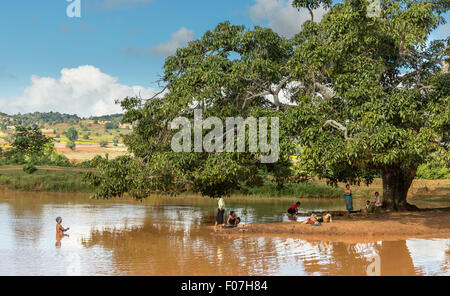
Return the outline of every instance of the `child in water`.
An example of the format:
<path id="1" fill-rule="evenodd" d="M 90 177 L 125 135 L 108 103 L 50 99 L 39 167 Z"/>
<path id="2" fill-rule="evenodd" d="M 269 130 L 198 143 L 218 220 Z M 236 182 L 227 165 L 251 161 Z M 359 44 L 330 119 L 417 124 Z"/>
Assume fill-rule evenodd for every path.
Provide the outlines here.
<path id="1" fill-rule="evenodd" d="M 62 223 L 62 219 L 61 217 L 57 217 L 56 220 L 57 224 L 56 225 L 56 231 L 57 235 L 60 235 L 65 234 L 63 233 L 67 231 L 71 228 L 67 227 L 69 228 L 65 228 L 60 224 Z"/>

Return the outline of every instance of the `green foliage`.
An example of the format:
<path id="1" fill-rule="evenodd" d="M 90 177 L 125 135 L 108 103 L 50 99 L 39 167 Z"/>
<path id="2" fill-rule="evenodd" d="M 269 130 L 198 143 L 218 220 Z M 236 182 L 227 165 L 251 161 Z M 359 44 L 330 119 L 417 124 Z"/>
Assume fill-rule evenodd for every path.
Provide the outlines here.
<path id="1" fill-rule="evenodd" d="M 292 2 L 292 6 L 298 9 L 302 8 L 306 8 L 309 12 L 311 17 L 311 21 L 315 21 L 314 20 L 313 10 L 320 8 L 318 7 L 323 7 L 324 9 L 328 9 L 331 5 L 332 4 L 332 0 L 295 0 Z"/>
<path id="2" fill-rule="evenodd" d="M 0 171 L 0 184 L 6 186 L 12 190 L 37 191 L 35 190 L 44 191 L 71 192 L 92 192 L 93 188 L 88 184 L 83 181 L 83 177 L 87 170 L 76 169 L 72 168 L 55 170 L 55 169 L 42 167 L 32 174 L 28 174 L 21 169 L 10 169 L 6 171 Z"/>
<path id="3" fill-rule="evenodd" d="M 105 123 L 105 125 L 104 125 L 106 130 L 112 129 L 116 129 L 118 128 L 118 124 L 111 122 L 107 122 L 109 123 Z"/>
<path id="4" fill-rule="evenodd" d="M 78 138 L 78 132 L 75 127 L 70 127 L 70 128 L 63 132 L 63 135 L 67 137 L 69 141 L 73 142 L 77 140 Z"/>
<path id="5" fill-rule="evenodd" d="M 43 135 L 37 127 L 16 127 L 16 131 L 12 145 L 12 148 L 5 151 L 0 151 L 0 165 L 25 165 L 25 169 L 30 172 L 34 171 L 31 164 L 36 165 L 52 165 L 69 166 L 70 164 L 66 157 L 63 155 L 56 153 L 54 146 L 50 138 Z"/>
<path id="6" fill-rule="evenodd" d="M 290 183 L 285 184 L 281 190 L 278 187 L 277 183 L 272 181 L 266 181 L 263 186 L 259 186 L 247 188 L 245 188 L 244 192 L 249 195 L 267 196 L 280 197 L 288 197 L 306 198 L 310 197 L 319 198 L 341 198 L 343 195 L 343 188 L 336 188 L 328 186 L 327 185 L 314 182 Z"/>
<path id="7" fill-rule="evenodd" d="M 24 126 L 26 127 L 35 125 L 38 126 L 42 126 L 45 124 L 51 124 L 66 123 L 70 120 L 74 121 L 78 121 L 82 119 L 75 115 L 62 114 L 57 112 L 48 112 L 44 113 L 38 112 L 23 114 L 11 115 L 5 115 L 7 114 L 1 115 L 7 118 L 8 125 L 20 126 Z"/>
<path id="8" fill-rule="evenodd" d="M 431 166 L 427 163 L 419 166 L 417 170 L 416 177 L 420 179 L 427 179 L 431 180 L 440 179 L 450 179 L 450 168 L 446 167 L 435 167 Z"/>
<path id="9" fill-rule="evenodd" d="M 28 127 L 16 126 L 15 131 L 14 140 L 12 144 L 13 149 L 21 152 L 29 156 L 36 154 L 42 153 L 45 148 L 47 144 L 51 143 L 51 138 L 44 136 L 38 127 Z"/>
<path id="10" fill-rule="evenodd" d="M 4 165 L 7 164 L 11 164 L 15 165 L 24 164 L 26 161 L 26 154 L 21 151 L 14 149 L 13 149 L 1 153 L 0 158 L 0 164 Z"/>
<path id="11" fill-rule="evenodd" d="M 434 154 L 428 162 L 423 164 L 419 166 L 417 170 L 416 177 L 422 179 L 450 179 L 450 155 L 446 154 Z"/>
<path id="12" fill-rule="evenodd" d="M 36 170 L 37 172 L 37 168 L 31 163 L 26 164 L 23 168 L 23 171 L 28 174 L 33 174 Z"/>
<path id="13" fill-rule="evenodd" d="M 342 181 L 356 183 L 363 181 L 370 183 L 376 175 L 381 174 L 392 190 L 384 192 L 383 196 L 389 207 L 403 207 L 406 203 L 406 193 L 419 165 L 427 161 L 429 155 L 436 152 L 448 154 L 450 123 L 449 73 L 444 72 L 441 65 L 448 55 L 449 40 L 437 40 L 427 43 L 428 36 L 442 21 L 441 14 L 449 8 L 445 1 L 383 0 L 383 11 L 379 19 L 367 16 L 368 1 L 345 1 L 332 5 L 329 0 L 293 1 L 295 7 L 312 9 L 322 6 L 330 8 L 319 23 L 312 21 L 305 22 L 300 33 L 290 40 L 280 36 L 269 29 L 257 27 L 250 29 L 223 22 L 166 59 L 164 66 L 164 96 L 143 100 L 139 98 L 125 98 L 120 102 L 125 112 L 121 123 L 133 124 L 133 133 L 124 136 L 124 142 L 135 157 L 111 161 L 99 160 L 100 174 L 93 179 L 100 188 L 96 196 L 105 197 L 121 195 L 128 191 L 139 198 L 153 192 L 174 194 L 189 190 L 210 196 L 225 195 L 244 186 L 260 183 L 266 173 L 273 175 L 278 189 L 283 191 L 283 184 L 291 175 L 290 155 L 298 148 L 298 159 L 303 173 L 327 179 L 332 185 Z M 259 163 L 259 153 L 173 153 L 169 144 L 175 131 L 168 129 L 168 123 L 179 115 L 193 121 L 193 108 L 203 109 L 203 117 L 215 116 L 224 121 L 225 117 L 274 116 L 280 117 L 280 157 L 277 163 L 268 165 Z M 288 94 L 289 105 L 280 101 L 282 91 Z M 129 184 L 124 183 L 127 178 L 131 178 Z"/>
<path id="14" fill-rule="evenodd" d="M 99 142 L 100 147 L 103 147 L 104 148 L 108 146 L 108 141 L 104 140 L 103 140 Z"/>
<path id="15" fill-rule="evenodd" d="M 449 40 L 437 40 L 426 44 L 427 36 L 442 20 L 441 15 L 443 8 L 438 1 L 383 1 L 383 14 L 378 18 L 367 17 L 367 2 L 345 1 L 333 6 L 320 23 L 305 22 L 302 30 L 295 38 L 296 48 L 290 63 L 293 78 L 301 85 L 294 96 L 297 106 L 287 110 L 284 124 L 298 140 L 304 149 L 299 158 L 306 170 L 335 183 L 339 181 L 358 183 L 363 180 L 369 183 L 378 171 L 389 185 L 383 195 L 389 207 L 400 208 L 406 206 L 406 194 L 418 166 L 426 161 L 432 152 L 448 153 L 449 109 L 449 87 L 442 81 L 448 81 L 450 75 L 442 70 L 441 64 L 448 52 Z"/>
<path id="16" fill-rule="evenodd" d="M 128 192 L 132 197 L 141 198 L 145 197 L 145 185 L 143 182 L 142 175 L 137 176 L 136 169 L 139 165 L 131 157 L 125 156 L 120 156 L 112 160 L 109 160 L 98 156 L 90 161 L 91 165 L 97 168 L 97 172 L 90 171 L 85 174 L 84 180 L 88 182 L 94 187 L 95 187 L 97 192 L 92 197 L 97 199 L 121 196 Z M 143 191 L 139 190 L 142 186 Z"/>

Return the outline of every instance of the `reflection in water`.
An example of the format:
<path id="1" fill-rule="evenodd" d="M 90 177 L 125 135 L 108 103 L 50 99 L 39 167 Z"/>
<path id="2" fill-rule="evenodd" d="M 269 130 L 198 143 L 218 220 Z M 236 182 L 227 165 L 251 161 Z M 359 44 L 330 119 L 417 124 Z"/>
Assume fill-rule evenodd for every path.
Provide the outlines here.
<path id="1" fill-rule="evenodd" d="M 92 201 L 81 195 L 42 194 L 28 195 L 0 193 L 0 271 L 0 275 L 212 275 L 365 275 L 370 274 L 393 275 L 450 275 L 450 239 L 416 239 L 353 244 L 304 240 L 286 237 L 226 236 L 214 234 L 211 227 L 215 212 L 215 202 L 208 200 L 157 200 L 140 203 L 129 201 Z M 283 221 L 285 203 L 234 203 L 233 207 L 246 222 L 257 221 Z M 71 227 L 70 236 L 54 238 L 54 218 L 62 215 Z M 322 202 L 321 206 L 326 208 L 326 204 Z"/>
<path id="2" fill-rule="evenodd" d="M 61 245 L 61 240 L 65 237 L 69 237 L 69 235 L 61 233 L 56 233 L 56 241 L 55 246 L 57 247 L 61 247 L 62 243 Z"/>

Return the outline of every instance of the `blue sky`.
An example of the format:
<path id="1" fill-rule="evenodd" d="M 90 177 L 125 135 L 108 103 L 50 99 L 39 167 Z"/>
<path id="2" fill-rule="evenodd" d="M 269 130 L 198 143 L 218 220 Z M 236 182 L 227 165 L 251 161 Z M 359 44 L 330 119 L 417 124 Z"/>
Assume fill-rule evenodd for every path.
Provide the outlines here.
<path id="1" fill-rule="evenodd" d="M 117 106 L 107 107 L 114 98 L 139 93 L 149 96 L 157 87 L 156 82 L 161 74 L 165 57 L 190 40 L 201 37 L 206 30 L 214 28 L 218 22 L 229 21 L 234 24 L 261 25 L 270 27 L 282 35 L 291 36 L 309 15 L 304 11 L 298 12 L 290 6 L 290 0 L 235 0 L 225 1 L 205 0 L 185 1 L 143 0 L 81 0 L 81 18 L 69 18 L 66 14 L 66 7 L 71 4 L 65 0 L 23 0 L 19 1 L 2 1 L 0 5 L 0 33 L 3 37 L 0 43 L 0 112 L 11 113 L 37 111 L 56 111 L 79 114 L 84 116 L 119 111 Z M 435 38 L 449 35 L 448 24 L 433 34 Z M 316 11 L 319 17 L 324 11 Z"/>

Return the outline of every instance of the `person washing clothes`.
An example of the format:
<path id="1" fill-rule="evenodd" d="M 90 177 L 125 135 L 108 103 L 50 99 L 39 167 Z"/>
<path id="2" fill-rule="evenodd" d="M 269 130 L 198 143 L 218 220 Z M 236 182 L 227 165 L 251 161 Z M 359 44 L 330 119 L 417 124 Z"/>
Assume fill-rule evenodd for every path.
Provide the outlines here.
<path id="1" fill-rule="evenodd" d="M 300 205 L 301 204 L 299 200 L 297 203 L 289 207 L 287 211 L 288 213 L 288 214 L 292 215 L 296 215 L 298 212 L 298 208 Z"/>

